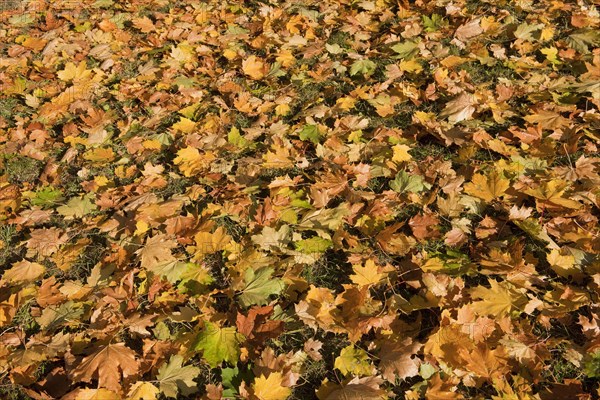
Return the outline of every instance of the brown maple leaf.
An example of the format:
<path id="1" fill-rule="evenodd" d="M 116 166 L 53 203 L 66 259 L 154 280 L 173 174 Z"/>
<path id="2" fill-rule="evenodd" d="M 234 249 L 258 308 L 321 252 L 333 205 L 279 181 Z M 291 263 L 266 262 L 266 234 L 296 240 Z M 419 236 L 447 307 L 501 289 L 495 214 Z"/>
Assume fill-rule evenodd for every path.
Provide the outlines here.
<path id="1" fill-rule="evenodd" d="M 27 241 L 27 248 L 31 251 L 28 253 L 36 254 L 42 257 L 45 257 L 51 255 L 57 251 L 61 245 L 67 242 L 68 236 L 60 229 L 53 227 L 53 228 L 33 230 L 30 234 L 31 238 Z"/>
<path id="2" fill-rule="evenodd" d="M 238 313 L 236 323 L 239 332 L 243 334 L 247 339 L 255 345 L 259 345 L 268 339 L 278 337 L 283 331 L 283 321 L 279 320 L 273 320 L 269 319 L 273 312 L 273 306 L 256 307 L 256 306 L 249 309 L 247 317 L 241 313 Z"/>
<path id="3" fill-rule="evenodd" d="M 418 240 L 435 239 L 440 237 L 441 235 L 439 231 L 439 219 L 432 214 L 426 214 L 422 215 L 417 215 L 411 218 L 409 222 L 409 226 L 411 227 L 413 234 Z"/>
<path id="4" fill-rule="evenodd" d="M 419 371 L 420 360 L 414 356 L 424 344 L 417 342 L 413 342 L 411 338 L 408 338 L 403 341 L 399 342 L 388 340 L 383 341 L 378 355 L 380 359 L 379 367 L 382 372 L 382 377 L 391 382 L 395 382 L 396 377 L 402 380 L 418 375 Z"/>
<path id="5" fill-rule="evenodd" d="M 78 381 L 89 382 L 93 379 L 97 379 L 99 388 L 106 388 L 117 392 L 121 391 L 122 379 L 136 375 L 139 369 L 139 365 L 134 352 L 123 343 L 105 345 L 94 353 L 84 358 L 82 361 L 70 374 L 73 380 Z"/>

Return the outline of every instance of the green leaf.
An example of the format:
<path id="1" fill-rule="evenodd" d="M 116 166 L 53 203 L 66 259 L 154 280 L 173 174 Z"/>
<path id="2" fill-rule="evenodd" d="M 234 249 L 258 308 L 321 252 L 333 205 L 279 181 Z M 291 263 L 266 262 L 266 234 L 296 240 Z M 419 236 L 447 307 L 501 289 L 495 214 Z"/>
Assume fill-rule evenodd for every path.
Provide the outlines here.
<path id="1" fill-rule="evenodd" d="M 328 44 L 325 45 L 327 51 L 331 54 L 340 54 L 344 52 L 344 49 L 338 44 L 336 43 L 332 45 Z"/>
<path id="2" fill-rule="evenodd" d="M 195 281 L 201 284 L 208 284 L 212 282 L 212 278 L 207 270 L 198 264 L 182 262 L 176 259 L 163 261 L 146 268 L 156 275 L 166 278 L 170 283 L 174 284 L 180 280 L 187 281 Z"/>
<path id="3" fill-rule="evenodd" d="M 9 18 L 9 23 L 14 26 L 19 27 L 27 26 L 35 21 L 35 18 L 30 14 L 17 14 Z"/>
<path id="4" fill-rule="evenodd" d="M 301 221 L 296 228 L 304 230 L 313 230 L 318 232 L 335 231 L 342 225 L 344 217 L 351 213 L 346 203 L 342 203 L 337 207 L 333 209 L 323 208 L 307 212 L 303 217 Z"/>
<path id="5" fill-rule="evenodd" d="M 418 193 L 424 190 L 432 188 L 432 186 L 424 180 L 422 176 L 418 175 L 411 175 L 404 171 L 400 171 L 396 176 L 394 180 L 390 182 L 391 189 L 399 193 L 410 192 L 414 193 Z"/>
<path id="6" fill-rule="evenodd" d="M 596 378 L 600 377 L 600 352 L 598 350 L 593 353 L 587 354 L 584 366 L 584 374 L 589 378 Z"/>
<path id="7" fill-rule="evenodd" d="M 108 8 L 114 4 L 115 3 L 111 0 L 96 0 L 92 6 L 92 7 L 97 8 Z"/>
<path id="8" fill-rule="evenodd" d="M 286 72 L 285 71 L 281 69 L 282 65 L 280 62 L 274 62 L 271 66 L 271 67 L 267 75 L 267 76 L 272 77 L 278 77 L 285 76 Z"/>
<path id="9" fill-rule="evenodd" d="M 239 398 L 239 389 L 242 382 L 250 383 L 253 380 L 254 376 L 251 370 L 247 367 L 241 370 L 236 366 L 233 368 L 222 368 L 221 371 L 222 384 L 224 389 L 222 394 L 223 398 Z"/>
<path id="10" fill-rule="evenodd" d="M 57 189 L 50 187 L 44 187 L 36 192 L 35 197 L 31 201 L 32 205 L 39 206 L 46 208 L 50 208 L 55 207 L 57 203 L 61 202 L 64 198 L 61 191 Z"/>
<path id="11" fill-rule="evenodd" d="M 87 21 L 82 24 L 78 25 L 75 26 L 74 30 L 79 33 L 82 33 L 91 29 L 91 23 L 88 21 Z"/>
<path id="12" fill-rule="evenodd" d="M 600 31 L 592 29 L 580 29 L 566 38 L 568 45 L 582 54 L 586 54 L 590 53 L 589 45 L 595 47 L 600 46 Z"/>
<path id="13" fill-rule="evenodd" d="M 376 69 L 376 65 L 373 61 L 366 59 L 363 60 L 358 60 L 353 63 L 350 70 L 350 76 L 354 76 L 360 73 L 365 77 L 372 75 Z"/>
<path id="14" fill-rule="evenodd" d="M 176 78 L 175 78 L 174 82 L 177 86 L 185 88 L 192 88 L 198 85 L 198 83 L 195 79 L 181 75 Z"/>
<path id="15" fill-rule="evenodd" d="M 524 220 L 516 220 L 512 222 L 529 235 L 533 238 L 547 243 L 547 247 L 551 249 L 555 248 L 558 249 L 560 248 L 556 242 L 551 238 L 537 220 L 533 218 L 528 218 Z"/>
<path id="16" fill-rule="evenodd" d="M 305 125 L 299 134 L 300 139 L 304 141 L 309 140 L 315 144 L 318 144 L 320 139 L 320 133 L 317 125 Z"/>
<path id="17" fill-rule="evenodd" d="M 233 126 L 228 134 L 228 142 L 240 148 L 244 148 L 248 147 L 251 143 L 251 142 L 244 138 L 241 134 L 238 128 L 234 126 L 234 128 Z"/>
<path id="18" fill-rule="evenodd" d="M 397 53 L 399 58 L 404 59 L 410 59 L 417 55 L 419 51 L 417 42 L 408 41 L 399 43 L 390 48 Z"/>
<path id="19" fill-rule="evenodd" d="M 330 240 L 324 239 L 320 237 L 317 236 L 302 240 L 294 243 L 297 250 L 305 254 L 322 253 L 333 246 L 333 242 Z"/>
<path id="20" fill-rule="evenodd" d="M 91 201 L 93 194 L 89 194 L 82 197 L 74 197 L 70 199 L 66 205 L 61 206 L 57 208 L 58 213 L 66 217 L 71 218 L 80 218 L 96 210 L 97 208 L 96 204 Z"/>
<path id="21" fill-rule="evenodd" d="M 80 320 L 84 313 L 84 309 L 83 304 L 70 301 L 63 303 L 57 307 L 50 307 L 44 308 L 40 317 L 35 318 L 37 322 L 44 331 L 54 331 L 52 330 L 72 325 L 80 325 Z"/>
<path id="22" fill-rule="evenodd" d="M 183 357 L 180 355 L 172 355 L 168 364 L 166 363 L 162 365 L 158 372 L 157 379 L 159 383 L 161 392 L 167 397 L 177 398 L 179 391 L 185 396 L 189 395 L 197 391 L 197 384 L 193 381 L 200 373 L 200 369 L 193 366 L 187 366 L 183 367 Z"/>
<path id="23" fill-rule="evenodd" d="M 198 336 L 193 348 L 197 350 L 203 351 L 203 357 L 213 369 L 220 366 L 223 360 L 235 365 L 239 359 L 240 353 L 240 343 L 245 339 L 244 335 L 238 333 L 235 327 L 220 328 L 216 325 L 206 321 L 204 329 Z"/>
<path id="24" fill-rule="evenodd" d="M 240 303 L 245 307 L 253 305 L 264 305 L 268 303 L 268 300 L 271 295 L 279 294 L 284 288 L 283 280 L 278 278 L 271 278 L 274 271 L 272 268 L 262 268 L 256 271 L 251 268 L 248 268 L 245 273 L 244 279 L 246 284 L 239 297 Z"/>
<path id="25" fill-rule="evenodd" d="M 532 25 L 525 23 L 521 23 L 514 32 L 514 36 L 518 39 L 527 40 L 534 40 L 533 33 L 544 28 L 544 24 L 538 24 Z"/>
<path id="26" fill-rule="evenodd" d="M 444 22 L 442 16 L 441 16 L 437 14 L 432 14 L 431 17 L 430 17 L 423 15 L 422 18 L 424 29 L 427 32 L 434 32 L 438 30 L 443 24 Z"/>

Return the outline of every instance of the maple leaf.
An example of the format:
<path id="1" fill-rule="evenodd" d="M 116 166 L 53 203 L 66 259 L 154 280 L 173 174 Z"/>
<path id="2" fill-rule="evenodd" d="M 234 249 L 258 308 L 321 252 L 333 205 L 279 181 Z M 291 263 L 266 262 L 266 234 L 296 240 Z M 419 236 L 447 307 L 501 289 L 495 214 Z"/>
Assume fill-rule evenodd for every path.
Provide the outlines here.
<path id="1" fill-rule="evenodd" d="M 2 280 L 7 282 L 14 283 L 30 282 L 35 281 L 39 278 L 45 273 L 46 269 L 43 265 L 25 260 L 12 264 L 14 265 L 11 268 L 6 270 L 2 276 Z"/>
<path id="2" fill-rule="evenodd" d="M 320 139 L 320 134 L 319 127 L 315 125 L 306 125 L 300 130 L 299 134 L 299 138 L 304 141 L 308 140 L 315 144 L 318 144 Z"/>
<path id="3" fill-rule="evenodd" d="M 41 315 L 36 320 L 36 321 L 44 331 L 52 331 L 61 326 L 70 326 L 68 325 L 78 326 L 80 322 L 79 320 L 84 313 L 84 309 L 82 303 L 76 303 L 73 301 L 68 301 L 61 304 L 57 307 L 48 307 L 44 308 Z"/>
<path id="4" fill-rule="evenodd" d="M 470 39 L 475 37 L 484 32 L 480 24 L 481 19 L 477 18 L 467 23 L 462 25 L 456 29 L 455 33 L 455 37 L 459 40 L 463 42 Z"/>
<path id="5" fill-rule="evenodd" d="M 397 53 L 399 58 L 405 59 L 409 59 L 415 56 L 419 53 L 418 43 L 413 41 L 406 41 L 397 44 L 391 47 L 392 50 Z"/>
<path id="6" fill-rule="evenodd" d="M 291 395 L 291 388 L 283 386 L 283 378 L 281 372 L 271 372 L 266 378 L 263 374 L 255 379 L 252 387 L 254 391 L 254 395 L 261 400 L 285 400 Z"/>
<path id="7" fill-rule="evenodd" d="M 310 238 L 301 240 L 294 243 L 297 250 L 305 254 L 309 254 L 324 253 L 325 251 L 333 246 L 333 241 L 325 239 L 315 236 Z"/>
<path id="8" fill-rule="evenodd" d="M 219 366 L 224 360 L 235 365 L 240 357 L 240 343 L 244 340 L 244 336 L 236 331 L 235 327 L 220 328 L 219 326 L 206 321 L 204 328 L 197 337 L 193 347 L 194 350 L 200 350 L 203 352 L 202 356 L 212 368 Z"/>
<path id="9" fill-rule="evenodd" d="M 94 378 L 98 379 L 98 383 L 99 387 L 104 388 L 118 392 L 121 390 L 121 377 L 125 378 L 136 375 L 139 369 L 139 365 L 135 357 L 135 353 L 123 343 L 110 344 L 101 348 L 94 353 L 84 358 L 81 362 L 71 373 L 73 379 L 85 382 L 90 382 Z"/>
<path id="10" fill-rule="evenodd" d="M 467 183 L 465 186 L 465 192 L 473 196 L 480 198 L 487 202 L 489 202 L 503 195 L 510 186 L 510 181 L 497 172 L 493 171 L 487 178 L 485 175 L 479 174 L 474 175 L 471 182 Z"/>
<path id="11" fill-rule="evenodd" d="M 379 367 L 382 372 L 382 376 L 390 382 L 395 382 L 397 376 L 401 380 L 418 375 L 420 360 L 414 356 L 420 349 L 423 345 L 418 342 L 413 342 L 410 337 L 401 342 L 389 340 L 383 341 L 378 356 L 380 360 Z"/>
<path id="12" fill-rule="evenodd" d="M 179 391 L 182 395 L 187 396 L 197 391 L 197 385 L 194 379 L 200 374 L 200 370 L 198 367 L 190 366 L 183 366 L 183 357 L 179 354 L 171 356 L 171 357 L 168 363 L 163 364 L 158 371 L 157 378 L 161 392 L 167 397 L 177 398 Z"/>
<path id="13" fill-rule="evenodd" d="M 86 70 L 86 61 L 81 61 L 77 66 L 71 62 L 68 62 L 65 66 L 64 70 L 58 72 L 57 75 L 61 80 L 66 81 L 72 81 L 76 82 L 85 80 L 90 78 L 92 71 Z"/>
<path id="14" fill-rule="evenodd" d="M 352 282 L 360 286 L 368 286 L 377 284 L 387 275 L 384 273 L 379 273 L 377 266 L 373 260 L 370 259 L 366 261 L 364 266 L 356 265 L 353 266 L 354 274 L 350 276 Z"/>
<path id="15" fill-rule="evenodd" d="M 122 400 L 122 398 L 119 394 L 114 391 L 102 388 L 98 389 L 77 389 L 61 398 L 61 400 Z"/>
<path id="16" fill-rule="evenodd" d="M 419 240 L 430 239 L 434 239 L 440 236 L 439 227 L 439 219 L 432 214 L 426 214 L 424 215 L 417 215 L 411 218 L 409 222 L 411 229 L 415 238 Z"/>
<path id="17" fill-rule="evenodd" d="M 421 175 L 414 174 L 410 174 L 403 170 L 399 171 L 394 180 L 390 182 L 390 188 L 395 191 L 399 193 L 403 193 L 407 192 L 412 193 L 418 193 L 429 189 L 433 186 L 426 182 Z"/>
<path id="18" fill-rule="evenodd" d="M 573 209 L 577 209 L 581 208 L 581 204 L 574 200 L 563 197 L 569 183 L 556 179 L 554 179 L 547 182 L 544 182 L 536 188 L 527 188 L 524 192 L 536 198 L 536 199 L 556 205 Z"/>
<path id="19" fill-rule="evenodd" d="M 59 247 L 68 240 L 68 236 L 60 229 L 54 227 L 46 229 L 38 229 L 31 231 L 30 238 L 27 242 L 27 248 L 31 251 L 29 252 L 43 257 L 51 255 L 58 251 Z"/>
<path id="20" fill-rule="evenodd" d="M 365 77 L 372 75 L 375 71 L 377 66 L 373 61 L 366 59 L 358 60 L 353 63 L 350 69 L 350 76 L 354 76 L 360 73 Z"/>
<path id="21" fill-rule="evenodd" d="M 473 302 L 472 307 L 478 313 L 484 315 L 489 315 L 497 317 L 502 317 L 510 314 L 513 309 L 522 310 L 527 302 L 527 297 L 508 282 L 497 283 L 494 279 L 489 280 L 490 289 L 480 286 L 476 287 L 471 290 L 471 296 L 474 298 L 479 298 L 482 300 Z"/>
<path id="22" fill-rule="evenodd" d="M 317 392 L 317 396 L 319 400 L 348 400 L 352 399 L 369 400 L 383 400 L 387 398 L 387 392 L 383 389 L 380 386 L 383 381 L 381 378 L 373 376 L 361 378 L 357 377 L 347 381 L 342 382 L 340 385 L 330 382 L 326 378 Z"/>
<path id="23" fill-rule="evenodd" d="M 268 226 L 263 227 L 261 234 L 253 235 L 251 238 L 253 242 L 259 245 L 262 249 L 268 250 L 272 247 L 278 248 L 282 248 L 290 242 L 291 233 L 291 229 L 289 225 L 283 225 L 277 230 Z"/>
<path id="24" fill-rule="evenodd" d="M 128 394 L 127 400 L 157 400 L 160 391 L 156 386 L 149 382 L 145 382 L 139 381 L 134 384 L 129 391 Z"/>
<path id="25" fill-rule="evenodd" d="M 216 159 L 216 156 L 211 152 L 200 153 L 198 149 L 188 146 L 187 148 L 181 149 L 177 152 L 177 156 L 172 162 L 177 165 L 186 177 L 190 177 L 194 175 L 205 171 L 209 168 L 211 163 Z"/>
<path id="26" fill-rule="evenodd" d="M 273 320 L 269 319 L 273 312 L 273 306 L 266 306 L 262 307 L 252 307 L 248 312 L 247 317 L 240 313 L 238 313 L 236 320 L 236 324 L 238 331 L 246 337 L 250 341 L 257 343 L 262 343 L 267 339 L 276 337 L 283 332 L 284 322 L 280 320 Z"/>
<path id="27" fill-rule="evenodd" d="M 242 68 L 244 73 L 254 80 L 261 80 L 266 76 L 268 68 L 267 64 L 259 58 L 253 55 L 252 55 L 242 62 Z"/>
<path id="28" fill-rule="evenodd" d="M 563 255 L 561 251 L 557 249 L 552 249 L 548 255 L 547 253 L 547 260 L 553 270 L 559 275 L 566 278 L 577 276 L 581 275 L 581 269 L 576 265 L 576 261 L 574 256 L 570 254 Z"/>
<path id="29" fill-rule="evenodd" d="M 510 369 L 509 367 L 503 351 L 501 347 L 493 350 L 484 344 L 480 344 L 475 350 L 469 351 L 463 348 L 459 350 L 460 355 L 466 362 L 466 367 L 478 376 L 490 379 L 494 377 L 499 378 L 503 377 Z"/>
<path id="30" fill-rule="evenodd" d="M 195 258 L 200 259 L 209 254 L 224 250 L 231 241 L 232 239 L 226 232 L 223 227 L 218 227 L 213 233 L 207 232 L 199 232 L 194 236 L 194 240 L 196 243 L 196 251 Z"/>
<path id="31" fill-rule="evenodd" d="M 336 327 L 335 316 L 337 309 L 334 297 L 330 290 L 323 288 L 318 288 L 312 285 L 311 286 L 304 300 L 295 305 L 295 311 L 299 318 L 306 324 L 316 329 L 319 326 L 329 329 Z"/>
<path id="32" fill-rule="evenodd" d="M 335 360 L 334 367 L 341 371 L 345 375 L 373 375 L 374 369 L 366 352 L 366 351 L 351 345 L 342 349 L 339 356 Z"/>
<path id="33" fill-rule="evenodd" d="M 475 106 L 477 102 L 474 95 L 464 92 L 455 98 L 447 103 L 445 108 L 440 114 L 441 117 L 447 117 L 449 122 L 453 124 L 470 119 L 476 110 Z"/>
<path id="34" fill-rule="evenodd" d="M 57 208 L 57 212 L 62 215 L 69 218 L 80 218 L 96 210 L 97 208 L 96 204 L 91 201 L 95 197 L 91 194 L 85 196 L 81 197 L 76 197 L 72 198 L 64 205 Z"/>
<path id="35" fill-rule="evenodd" d="M 569 120 L 563 117 L 559 114 L 555 112 L 545 110 L 541 110 L 534 114 L 523 117 L 527 122 L 539 124 L 543 129 L 553 130 L 562 128 L 569 124 Z"/>
<path id="36" fill-rule="evenodd" d="M 239 296 L 240 303 L 245 307 L 256 304 L 261 305 L 267 304 L 270 296 L 275 294 L 279 294 L 284 288 L 283 280 L 276 278 L 271 278 L 274 270 L 270 268 L 262 268 L 255 271 L 251 268 L 248 268 L 245 273 L 244 276 L 245 285 Z"/>
<path id="37" fill-rule="evenodd" d="M 163 234 L 159 234 L 152 237 L 148 238 L 144 247 L 136 251 L 140 258 L 142 268 L 151 269 L 155 269 L 163 264 L 173 263 L 177 261 L 173 256 L 171 250 L 172 249 L 177 246 L 176 241 Z"/>
<path id="38" fill-rule="evenodd" d="M 399 163 L 407 161 L 411 161 L 412 157 L 408 152 L 412 148 L 409 146 L 401 144 L 398 144 L 392 147 L 393 153 L 392 161 Z"/>

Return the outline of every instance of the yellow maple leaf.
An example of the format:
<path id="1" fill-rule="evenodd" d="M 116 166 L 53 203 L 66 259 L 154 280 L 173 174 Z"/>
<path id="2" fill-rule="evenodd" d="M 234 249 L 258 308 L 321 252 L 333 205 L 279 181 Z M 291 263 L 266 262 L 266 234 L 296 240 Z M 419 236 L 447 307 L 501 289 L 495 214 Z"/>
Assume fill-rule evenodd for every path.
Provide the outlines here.
<path id="1" fill-rule="evenodd" d="M 392 161 L 399 163 L 407 161 L 411 161 L 412 157 L 408 152 L 412 148 L 408 146 L 403 144 L 398 144 L 392 147 L 393 153 Z"/>
<path id="2" fill-rule="evenodd" d="M 340 355 L 334 360 L 334 367 L 341 371 L 345 375 L 372 375 L 374 370 L 367 352 L 360 348 L 356 348 L 352 345 L 350 345 L 341 350 Z"/>
<path id="3" fill-rule="evenodd" d="M 289 149 L 285 147 L 274 144 L 269 151 L 265 154 L 263 154 L 263 161 L 264 159 L 263 168 L 286 168 L 294 166 L 294 163 Z"/>
<path id="4" fill-rule="evenodd" d="M 25 260 L 13 264 L 12 268 L 5 271 L 2 277 L 2 281 L 7 281 L 12 283 L 31 282 L 35 281 L 39 278 L 45 273 L 46 269 L 43 265 Z"/>
<path id="5" fill-rule="evenodd" d="M 196 244 L 196 253 L 195 257 L 198 259 L 204 257 L 205 255 L 224 250 L 231 241 L 231 238 L 222 227 L 218 227 L 214 233 L 206 232 L 198 232 L 194 237 Z"/>
<path id="6" fill-rule="evenodd" d="M 15 315 L 21 299 L 21 293 L 16 293 L 11 295 L 5 300 L 0 303 L 0 328 L 10 324 Z"/>
<path id="7" fill-rule="evenodd" d="M 185 176 L 189 177 L 201 172 L 209 168 L 212 161 L 214 161 L 216 157 L 212 152 L 208 152 L 201 154 L 198 149 L 188 146 L 187 148 L 181 149 L 177 152 L 177 156 L 174 160 L 174 164 L 178 166 Z"/>
<path id="8" fill-rule="evenodd" d="M 29 37 L 23 41 L 22 46 L 33 50 L 37 52 L 43 50 L 46 45 L 48 41 L 43 39 L 33 37 Z"/>
<path id="9" fill-rule="evenodd" d="M 337 323 L 336 319 L 338 311 L 335 303 L 335 299 L 331 291 L 326 288 L 316 287 L 312 284 L 307 294 L 305 300 L 299 302 L 295 307 L 296 313 L 305 324 L 315 329 L 318 327 L 331 331 L 336 331 L 341 332 L 342 330 Z"/>
<path id="10" fill-rule="evenodd" d="M 423 67 L 422 66 L 418 61 L 414 60 L 408 60 L 404 61 L 401 61 L 399 66 L 400 70 L 411 73 L 416 73 L 418 74 L 423 71 Z"/>
<path id="11" fill-rule="evenodd" d="M 259 80 L 265 77 L 267 70 L 267 66 L 264 61 L 257 57 L 253 55 L 242 62 L 242 68 L 244 73 L 254 80 Z"/>
<path id="12" fill-rule="evenodd" d="M 489 202 L 505 193 L 510 186 L 510 181 L 494 171 L 487 177 L 481 174 L 477 174 L 473 176 L 472 181 L 465 185 L 465 191 L 466 193 Z"/>
<path id="13" fill-rule="evenodd" d="M 547 260 L 553 270 L 559 275 L 563 277 L 568 278 L 570 274 L 572 276 L 581 272 L 575 264 L 575 258 L 572 254 L 562 255 L 560 249 L 552 249 L 550 253 L 547 256 Z"/>
<path id="14" fill-rule="evenodd" d="M 256 378 L 253 384 L 254 393 L 257 398 L 261 400 L 286 400 L 291 394 L 291 389 L 282 385 L 283 383 L 283 375 L 279 372 L 272 372 L 266 377 L 261 374 L 261 376 Z"/>
<path id="15" fill-rule="evenodd" d="M 86 69 L 86 61 L 82 61 L 76 66 L 73 62 L 68 62 L 65 66 L 64 70 L 58 72 L 57 74 L 58 78 L 64 81 L 81 81 L 89 79 L 93 71 Z"/>
<path id="16" fill-rule="evenodd" d="M 138 381 L 131 388 L 126 399 L 129 400 L 155 400 L 160 393 L 159 389 L 156 386 L 149 382 Z"/>
<path id="17" fill-rule="evenodd" d="M 192 133 L 196 126 L 195 122 L 187 118 L 183 117 L 181 117 L 179 121 L 176 123 L 172 125 L 172 128 L 178 131 L 180 131 L 186 133 Z"/>
<path id="18" fill-rule="evenodd" d="M 560 129 L 566 126 L 570 123 L 569 119 L 565 118 L 560 114 L 556 112 L 548 110 L 541 110 L 533 114 L 525 116 L 524 119 L 528 122 L 532 124 L 538 124 L 543 129 L 549 130 L 553 130 Z"/>
<path id="19" fill-rule="evenodd" d="M 106 148 L 97 148 L 90 150 L 84 154 L 83 158 L 94 163 L 103 163 L 113 161 L 115 157 L 115 154 L 111 147 Z"/>
<path id="20" fill-rule="evenodd" d="M 367 260 L 364 266 L 354 265 L 353 268 L 355 274 L 350 276 L 352 282 L 360 286 L 367 286 L 379 283 L 385 276 L 384 272 L 379 274 L 377 266 L 373 260 Z"/>
<path id="21" fill-rule="evenodd" d="M 288 49 L 284 49 L 280 50 L 276 59 L 276 61 L 280 63 L 284 68 L 290 67 L 296 63 L 296 60 L 294 56 L 292 51 Z"/>
<path id="22" fill-rule="evenodd" d="M 284 116 L 288 114 L 291 110 L 291 107 L 287 104 L 278 104 L 275 109 L 276 115 L 280 116 Z"/>
<path id="23" fill-rule="evenodd" d="M 352 97 L 348 96 L 343 97 L 339 98 L 336 101 L 336 105 L 341 109 L 344 111 L 347 111 L 353 108 L 355 108 L 354 107 L 356 103 L 356 99 Z"/>
<path id="24" fill-rule="evenodd" d="M 547 60 L 551 62 L 553 64 L 559 64 L 562 62 L 557 58 L 558 54 L 558 50 L 556 47 L 550 46 L 552 47 L 548 47 L 540 49 L 540 52 L 546 56 Z"/>
<path id="25" fill-rule="evenodd" d="M 97 389 L 81 389 L 75 393 L 78 400 L 119 400 L 122 398 L 118 394 L 111 390 L 101 388 Z"/>
<path id="26" fill-rule="evenodd" d="M 580 202 L 562 197 L 566 190 L 568 183 L 564 181 L 555 179 L 543 183 L 535 189 L 531 188 L 523 191 L 539 200 L 541 200 L 556 205 L 574 209 L 579 209 L 581 206 Z"/>
<path id="27" fill-rule="evenodd" d="M 472 307 L 475 312 L 480 315 L 489 315 L 497 317 L 501 317 L 509 315 L 511 311 L 515 309 L 521 311 L 528 301 L 527 297 L 518 289 L 508 282 L 503 282 L 499 283 L 493 279 L 489 279 L 490 289 L 482 286 L 478 286 L 471 290 L 471 297 L 482 299 L 473 302 Z"/>

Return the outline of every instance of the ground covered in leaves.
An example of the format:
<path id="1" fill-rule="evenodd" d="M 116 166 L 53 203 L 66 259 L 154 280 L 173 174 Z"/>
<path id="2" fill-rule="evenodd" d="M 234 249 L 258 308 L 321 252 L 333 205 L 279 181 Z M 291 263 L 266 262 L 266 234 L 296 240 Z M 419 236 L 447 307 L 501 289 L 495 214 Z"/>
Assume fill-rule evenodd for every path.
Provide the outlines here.
<path id="1" fill-rule="evenodd" d="M 234 398 L 268 400 L 299 399 L 595 399 L 600 373 L 600 209 L 600 37 L 597 1 L 524 0 L 352 1 L 41 1 L 0 1 L 0 398 L 5 399 L 129 400 Z"/>

